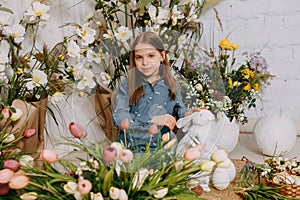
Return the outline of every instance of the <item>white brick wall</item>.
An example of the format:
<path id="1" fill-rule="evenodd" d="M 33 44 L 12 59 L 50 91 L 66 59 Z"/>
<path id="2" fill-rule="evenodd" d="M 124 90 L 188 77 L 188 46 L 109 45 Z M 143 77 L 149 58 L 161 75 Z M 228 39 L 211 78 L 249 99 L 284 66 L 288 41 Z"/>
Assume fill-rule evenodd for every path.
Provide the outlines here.
<path id="1" fill-rule="evenodd" d="M 242 127 L 242 131 L 251 131 L 255 122 L 258 118 L 267 114 L 282 114 L 294 120 L 299 134 L 300 130 L 300 3 L 296 0 L 224 0 L 214 6 L 218 12 L 223 25 L 223 31 L 221 31 L 215 19 L 215 12 L 211 9 L 205 12 L 202 19 L 204 23 L 204 41 L 211 41 L 213 28 L 215 33 L 215 47 L 219 40 L 225 37 L 229 34 L 229 39 L 240 45 L 240 53 L 246 50 L 259 50 L 263 49 L 262 52 L 270 66 L 270 72 L 277 76 L 272 80 L 270 88 L 265 91 L 264 100 L 258 103 L 258 109 L 250 111 L 251 122 Z"/>

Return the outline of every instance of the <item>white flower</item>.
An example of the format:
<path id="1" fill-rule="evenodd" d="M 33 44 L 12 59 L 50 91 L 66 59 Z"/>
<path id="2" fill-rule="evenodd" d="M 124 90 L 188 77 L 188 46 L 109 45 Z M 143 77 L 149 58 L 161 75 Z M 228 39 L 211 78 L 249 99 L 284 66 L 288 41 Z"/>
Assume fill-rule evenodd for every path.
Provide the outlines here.
<path id="1" fill-rule="evenodd" d="M 6 138 L 4 135 L 4 138 L 2 142 L 5 144 L 9 143 L 15 140 L 15 138 L 14 134 L 10 133 L 12 134 L 6 135 Z"/>
<path id="2" fill-rule="evenodd" d="M 82 45 L 86 45 L 85 46 L 89 44 L 93 43 L 94 39 L 95 34 L 96 36 L 96 32 L 95 30 L 91 28 L 89 23 L 85 23 L 81 28 L 79 27 L 75 29 L 75 31 L 80 38 L 82 38 Z"/>
<path id="3" fill-rule="evenodd" d="M 220 109 L 223 108 L 223 102 L 221 101 L 216 101 L 215 106 L 216 104 L 216 107 Z"/>
<path id="4" fill-rule="evenodd" d="M 8 56 L 8 54 L 2 49 L 0 49 L 0 72 L 3 72 L 5 69 L 5 64 L 9 61 Z"/>
<path id="5" fill-rule="evenodd" d="M 104 58 L 104 57 L 102 53 L 102 52 L 97 53 L 91 49 L 89 49 L 87 50 L 87 54 L 86 56 L 88 61 L 91 62 L 99 63 L 102 61 L 100 60 Z"/>
<path id="6" fill-rule="evenodd" d="M 113 144 L 112 142 L 110 146 L 116 149 L 117 153 L 117 157 L 120 157 L 118 156 L 122 153 L 123 149 L 122 144 L 118 142 L 113 142 Z"/>
<path id="7" fill-rule="evenodd" d="M 19 158 L 19 162 L 21 166 L 26 167 L 32 168 L 34 165 L 34 158 L 28 155 L 23 155 Z"/>
<path id="8" fill-rule="evenodd" d="M 203 89 L 202 85 L 199 83 L 195 86 L 195 89 L 198 91 L 202 91 Z"/>
<path id="9" fill-rule="evenodd" d="M 163 24 L 168 22 L 170 15 L 170 9 L 166 7 L 165 8 L 159 7 L 158 8 L 158 16 L 156 16 L 157 12 L 157 8 L 155 6 L 151 5 L 150 5 L 148 9 L 148 12 L 150 16 L 152 22 L 154 22 L 154 24 Z"/>
<path id="10" fill-rule="evenodd" d="M 0 28 L 2 26 L 6 26 L 10 24 L 11 24 L 12 17 L 10 16 L 13 16 L 8 14 L 8 13 L 1 12 L 0 15 Z"/>
<path id="11" fill-rule="evenodd" d="M 61 92 L 56 92 L 51 96 L 51 100 L 52 104 L 56 105 L 58 103 L 63 101 L 64 99 L 65 101 L 65 95 Z"/>
<path id="12" fill-rule="evenodd" d="M 38 194 L 35 192 L 27 192 L 29 193 L 25 193 L 20 196 L 21 199 L 24 200 L 33 200 L 37 199 Z"/>
<path id="13" fill-rule="evenodd" d="M 168 192 L 168 188 L 164 188 L 159 190 L 155 193 L 157 194 L 154 194 L 154 197 L 158 199 L 160 199 L 164 197 Z"/>
<path id="14" fill-rule="evenodd" d="M 14 24 L 14 25 L 6 27 L 4 27 L 4 33 L 9 36 L 13 38 L 16 43 L 19 43 L 23 41 L 24 39 L 25 32 L 25 28 L 19 24 Z"/>
<path id="15" fill-rule="evenodd" d="M 20 119 L 23 114 L 23 111 L 21 109 L 17 108 L 16 107 L 15 112 L 13 112 L 10 118 L 11 121 L 16 121 Z"/>
<path id="16" fill-rule="evenodd" d="M 99 77 L 100 77 L 99 83 L 102 83 L 107 86 L 111 81 L 112 80 L 111 76 L 107 73 L 103 72 L 101 72 Z"/>
<path id="17" fill-rule="evenodd" d="M 68 181 L 67 184 L 66 183 L 63 187 L 66 192 L 71 194 L 75 194 L 76 191 L 78 191 L 78 187 L 76 182 Z"/>
<path id="18" fill-rule="evenodd" d="M 82 90 L 86 88 L 86 87 L 91 89 L 95 87 L 96 85 L 96 84 L 93 78 L 94 78 L 94 76 L 93 72 L 87 69 L 83 69 L 83 73 L 81 75 L 81 80 L 78 82 L 77 87 L 78 89 Z"/>
<path id="19" fill-rule="evenodd" d="M 43 71 L 36 69 L 35 68 L 32 72 L 32 78 L 28 80 L 30 80 L 30 81 L 26 83 L 26 86 L 28 90 L 31 90 L 38 86 L 44 86 L 46 85 L 48 81 L 47 79 L 47 75 Z"/>
<path id="20" fill-rule="evenodd" d="M 120 193 L 119 200 L 128 200 L 128 196 L 125 190 L 124 189 L 120 189 Z"/>
<path id="21" fill-rule="evenodd" d="M 223 161 L 218 163 L 217 166 L 217 167 L 224 168 L 229 168 L 231 165 L 231 160 L 228 158 Z"/>
<path id="22" fill-rule="evenodd" d="M 120 27 L 118 27 L 117 32 L 115 34 L 116 39 L 122 42 L 126 42 L 132 35 L 132 32 L 127 28 L 129 27 L 122 26 Z"/>
<path id="23" fill-rule="evenodd" d="M 49 19 L 50 16 L 46 13 L 49 11 L 50 7 L 44 4 L 42 4 L 39 2 L 35 1 L 25 13 L 25 15 L 30 16 L 29 21 L 34 21 L 38 19 L 39 18 L 43 20 L 45 20 Z"/>
<path id="24" fill-rule="evenodd" d="M 77 45 L 75 41 L 72 40 L 68 42 L 67 47 L 67 54 L 71 57 L 75 57 L 79 58 L 80 56 L 80 49 L 79 45 Z"/>
<path id="25" fill-rule="evenodd" d="M 177 5 L 173 5 L 175 6 L 172 8 L 172 17 L 171 15 L 172 21 L 172 26 L 175 26 L 177 24 L 177 20 L 179 19 L 183 19 L 184 17 L 184 15 L 178 10 Z"/>
<path id="26" fill-rule="evenodd" d="M 91 192 L 90 194 L 91 198 L 91 200 L 104 200 L 104 199 L 101 193 L 99 193 L 99 192 L 95 194 Z"/>
<path id="27" fill-rule="evenodd" d="M 112 39 L 114 36 L 112 31 L 110 30 L 108 30 L 106 34 L 103 34 L 103 37 L 106 39 Z"/>
<path id="28" fill-rule="evenodd" d="M 133 184 L 132 189 L 135 190 L 133 189 L 137 189 L 139 190 L 142 186 L 145 180 L 149 174 L 149 170 L 145 168 L 140 169 L 138 172 L 135 173 L 133 180 Z"/>
<path id="29" fill-rule="evenodd" d="M 119 199 L 120 195 L 120 189 L 119 189 L 115 187 L 111 187 L 109 191 L 109 195 L 111 199 L 115 200 Z"/>
<path id="30" fill-rule="evenodd" d="M 191 6 L 191 8 L 188 16 L 187 17 L 187 22 L 192 22 L 199 23 L 200 22 L 200 18 L 196 15 L 198 14 L 195 14 L 195 6 Z"/>

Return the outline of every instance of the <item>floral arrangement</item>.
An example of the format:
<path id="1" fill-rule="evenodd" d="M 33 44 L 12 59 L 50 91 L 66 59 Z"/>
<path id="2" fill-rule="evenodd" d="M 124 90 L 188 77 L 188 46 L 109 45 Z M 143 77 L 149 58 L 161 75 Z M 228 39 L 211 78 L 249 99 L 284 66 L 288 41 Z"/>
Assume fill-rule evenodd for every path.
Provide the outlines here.
<path id="1" fill-rule="evenodd" d="M 176 155 L 174 149 L 176 140 L 167 141 L 156 152 L 152 153 L 146 151 L 144 154 L 136 154 L 128 149 L 124 148 L 123 144 L 114 142 L 104 148 L 102 143 L 92 143 L 86 139 L 87 133 L 84 127 L 74 121 L 69 124 L 70 136 L 64 138 L 65 143 L 74 147 L 76 152 L 83 152 L 84 155 L 70 160 L 62 158 L 53 150 L 44 150 L 35 153 L 39 156 L 35 159 L 29 154 L 25 154 L 21 152 L 14 152 L 13 156 L 6 155 L 7 146 L 1 146 L 0 181 L 0 193 L 1 199 L 59 199 L 63 200 L 68 199 L 84 200 L 119 199 L 200 199 L 203 190 L 199 184 L 197 177 L 208 176 L 216 165 L 223 165 L 227 158 L 222 151 L 217 151 L 211 155 L 211 160 L 199 161 L 203 147 L 202 143 L 190 148 L 181 156 Z M 17 138 L 7 141 L 7 133 L 1 132 L 1 144 L 12 144 L 19 139 Z M 29 137 L 36 133 L 32 130 L 23 130 L 19 132 L 24 134 L 20 137 Z M 8 119 L 12 121 L 17 121 L 23 113 L 10 115 Z M 62 164 L 63 170 L 54 166 L 58 163 Z M 44 164 L 42 168 L 35 166 L 40 164 Z"/>
<path id="2" fill-rule="evenodd" d="M 49 10 L 49 6 L 35 1 L 31 5 L 25 12 L 22 20 L 18 24 L 11 23 L 13 20 L 13 15 L 8 12 L 1 18 L 0 25 L 0 59 L 0 90 L 6 100 L 6 104 L 11 105 L 14 99 L 21 99 L 28 102 L 37 101 L 49 95 L 53 95 L 56 91 L 63 91 L 62 82 L 60 79 L 61 73 L 58 66 L 63 59 L 63 49 L 57 45 L 50 51 L 45 44 L 42 49 L 38 49 L 37 44 L 37 37 L 39 29 L 46 21 L 50 17 L 47 13 Z M 6 12 L 9 9 L 2 9 Z"/>
<path id="3" fill-rule="evenodd" d="M 127 68 L 129 64 L 129 45 L 134 36 L 140 32 L 146 30 L 154 31 L 160 35 L 166 45 L 166 49 L 169 53 L 170 61 L 174 66 L 181 67 L 180 63 L 174 64 L 179 60 L 179 57 L 186 56 L 194 48 L 201 37 L 202 29 L 202 25 L 200 21 L 200 15 L 205 5 L 206 1 L 197 1 L 193 0 L 189 1 L 155 1 L 151 0 L 141 1 L 116 1 L 116 2 L 100 0 L 95 0 L 96 4 L 95 8 L 95 12 L 88 15 L 82 25 L 74 24 L 74 34 L 66 38 L 65 42 L 67 47 L 66 68 L 68 79 L 74 81 L 76 90 L 81 94 L 90 93 L 100 86 L 110 91 L 115 88 L 122 77 L 127 76 Z"/>
<path id="4" fill-rule="evenodd" d="M 268 65 L 265 59 L 260 52 L 251 52 L 253 53 L 244 52 L 242 55 L 246 57 L 246 62 L 237 66 L 236 61 L 235 53 L 239 46 L 235 43 L 231 43 L 229 39 L 225 38 L 219 42 L 219 53 L 216 55 L 212 49 L 206 52 L 208 56 L 204 56 L 200 64 L 192 64 L 188 69 L 184 71 L 184 75 L 187 79 L 193 88 L 188 96 L 196 98 L 198 102 L 196 106 L 207 106 L 219 118 L 225 115 L 232 121 L 234 119 L 242 123 L 247 123 L 248 119 L 245 115 L 245 111 L 256 106 L 256 100 L 261 94 L 262 89 L 270 84 L 269 81 L 273 76 L 268 72 Z"/>

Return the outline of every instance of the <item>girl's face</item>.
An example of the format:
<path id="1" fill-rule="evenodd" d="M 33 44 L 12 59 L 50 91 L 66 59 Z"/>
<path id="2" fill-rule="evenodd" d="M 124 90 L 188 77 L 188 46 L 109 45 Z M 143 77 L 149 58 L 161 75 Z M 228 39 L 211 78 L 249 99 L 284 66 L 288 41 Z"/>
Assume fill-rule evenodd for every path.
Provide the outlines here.
<path id="1" fill-rule="evenodd" d="M 164 60 L 166 55 L 165 51 L 159 52 L 156 48 L 149 44 L 142 43 L 138 43 L 135 47 L 135 55 L 134 60 L 136 67 L 140 73 L 141 73 L 145 76 L 148 81 L 153 81 L 160 77 L 159 71 L 160 63 Z"/>

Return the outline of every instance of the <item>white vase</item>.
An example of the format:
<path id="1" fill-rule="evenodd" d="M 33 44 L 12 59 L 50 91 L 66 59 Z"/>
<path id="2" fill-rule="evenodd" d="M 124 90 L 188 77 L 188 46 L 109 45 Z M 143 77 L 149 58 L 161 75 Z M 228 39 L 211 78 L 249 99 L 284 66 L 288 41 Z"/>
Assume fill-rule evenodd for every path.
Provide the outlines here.
<path id="1" fill-rule="evenodd" d="M 271 156 L 275 156 L 282 155 L 289 152 L 294 146 L 296 142 L 297 132 L 296 128 L 294 124 L 290 119 L 286 117 L 282 117 L 275 115 L 269 115 L 261 118 L 257 121 L 253 129 L 253 134 L 259 150 L 263 154 Z"/>
<path id="2" fill-rule="evenodd" d="M 231 122 L 227 116 L 223 116 L 221 119 L 217 120 L 216 125 L 219 126 L 221 131 L 220 130 L 219 134 L 216 139 L 217 139 L 217 147 L 224 150 L 229 153 L 233 151 L 236 146 L 238 142 L 239 135 L 240 129 L 238 121 L 236 121 L 235 117 Z"/>

